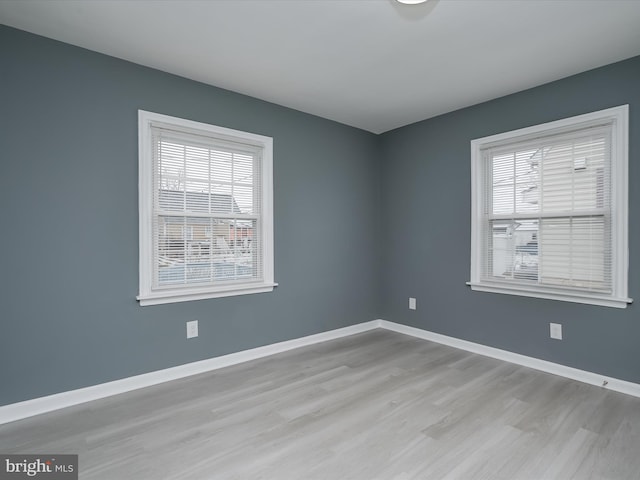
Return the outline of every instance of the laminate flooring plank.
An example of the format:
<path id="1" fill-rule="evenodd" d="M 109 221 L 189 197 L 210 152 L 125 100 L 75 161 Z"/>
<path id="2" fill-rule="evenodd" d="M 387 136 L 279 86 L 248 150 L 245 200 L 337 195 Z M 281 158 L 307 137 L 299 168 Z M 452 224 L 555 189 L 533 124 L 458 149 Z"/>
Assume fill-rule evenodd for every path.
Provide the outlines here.
<path id="1" fill-rule="evenodd" d="M 387 331 L 378 330 L 305 347 L 261 359 L 127 393 L 0 426 L 0 453 L 79 453 L 81 479 L 86 480 L 458 480 L 640 480 L 640 399 L 427 341 Z"/>

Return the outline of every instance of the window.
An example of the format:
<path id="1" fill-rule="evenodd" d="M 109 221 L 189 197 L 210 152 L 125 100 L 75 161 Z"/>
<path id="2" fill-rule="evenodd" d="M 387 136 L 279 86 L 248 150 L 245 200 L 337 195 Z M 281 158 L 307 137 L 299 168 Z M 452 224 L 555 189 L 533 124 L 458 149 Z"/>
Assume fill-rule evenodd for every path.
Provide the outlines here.
<path id="1" fill-rule="evenodd" d="M 140 229 L 140 305 L 148 305 L 272 291 L 274 286 L 273 260 L 272 169 L 272 142 L 271 138 L 139 110 L 139 207 Z"/>
<path id="2" fill-rule="evenodd" d="M 471 141 L 472 188 L 471 288 L 475 290 L 537 297 L 624 308 L 631 300 L 627 298 L 627 274 L 628 266 L 627 221 L 628 105 Z"/>

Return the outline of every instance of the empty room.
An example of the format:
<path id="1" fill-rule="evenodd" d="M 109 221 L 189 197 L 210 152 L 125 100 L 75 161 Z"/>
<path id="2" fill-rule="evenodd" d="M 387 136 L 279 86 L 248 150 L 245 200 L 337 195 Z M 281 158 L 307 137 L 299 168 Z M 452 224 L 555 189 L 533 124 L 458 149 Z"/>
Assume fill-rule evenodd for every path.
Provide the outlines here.
<path id="1" fill-rule="evenodd" d="M 0 479 L 219 480 L 545 480 L 640 479 L 640 318 L 635 300 L 640 298 L 640 167 L 640 0 L 0 0 L 0 156 L 1 162 Z"/>

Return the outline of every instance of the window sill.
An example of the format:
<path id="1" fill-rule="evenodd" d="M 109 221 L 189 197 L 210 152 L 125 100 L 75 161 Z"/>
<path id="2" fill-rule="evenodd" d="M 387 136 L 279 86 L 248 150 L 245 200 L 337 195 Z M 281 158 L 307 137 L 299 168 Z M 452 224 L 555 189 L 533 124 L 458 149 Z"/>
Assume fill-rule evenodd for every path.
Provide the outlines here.
<path id="1" fill-rule="evenodd" d="M 208 289 L 186 289 L 166 291 L 157 291 L 142 295 L 139 295 L 135 298 L 140 302 L 140 306 L 146 306 L 179 302 L 208 299 L 242 295 L 271 292 L 278 285 L 277 283 L 261 284 L 251 285 L 235 285 L 214 290 Z"/>
<path id="2" fill-rule="evenodd" d="M 467 282 L 473 291 L 477 291 L 530 297 L 556 300 L 618 308 L 626 308 L 628 304 L 634 301 L 630 298 L 621 298 L 605 295 L 590 294 L 567 291 L 551 291 L 535 287 L 521 288 L 517 286 L 510 286 L 494 284 Z"/>

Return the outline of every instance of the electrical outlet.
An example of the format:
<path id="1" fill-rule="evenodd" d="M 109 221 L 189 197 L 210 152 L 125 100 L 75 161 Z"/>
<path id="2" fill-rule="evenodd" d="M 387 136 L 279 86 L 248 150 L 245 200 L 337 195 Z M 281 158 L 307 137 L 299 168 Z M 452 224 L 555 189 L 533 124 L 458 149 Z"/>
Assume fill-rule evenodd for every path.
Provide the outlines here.
<path id="1" fill-rule="evenodd" d="M 562 324 L 552 323 L 550 323 L 550 336 L 553 340 L 554 339 L 562 340 Z"/>
<path id="2" fill-rule="evenodd" d="M 194 321 L 190 321 L 186 323 L 187 335 L 187 339 L 198 337 L 198 321 L 196 320 Z"/>
<path id="3" fill-rule="evenodd" d="M 416 299 L 412 297 L 409 297 L 409 309 L 414 310 L 416 310 Z"/>

